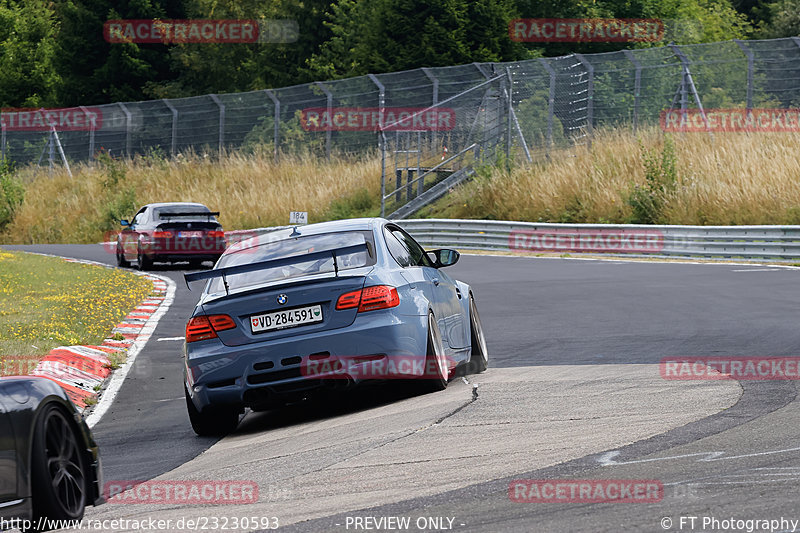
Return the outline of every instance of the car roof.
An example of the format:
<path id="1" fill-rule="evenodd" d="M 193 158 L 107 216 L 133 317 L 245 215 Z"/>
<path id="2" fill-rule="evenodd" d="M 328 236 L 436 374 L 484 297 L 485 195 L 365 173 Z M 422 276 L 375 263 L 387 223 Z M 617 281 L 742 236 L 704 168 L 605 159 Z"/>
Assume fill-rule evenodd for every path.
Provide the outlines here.
<path id="1" fill-rule="evenodd" d="M 152 208 L 171 207 L 183 207 L 190 206 L 195 207 L 199 206 L 208 209 L 205 205 L 201 203 L 191 202 L 163 202 L 159 203 L 154 203 L 148 204 L 142 207 Z"/>
<path id="2" fill-rule="evenodd" d="M 355 219 L 346 219 L 299 226 L 292 226 L 269 232 L 269 240 L 265 241 L 257 236 L 245 240 L 230 247 L 229 250 L 234 251 L 258 246 L 269 242 L 273 242 L 283 240 L 292 237 L 296 229 L 300 236 L 315 235 L 346 231 L 371 231 L 376 227 L 389 222 L 381 218 L 357 218 Z"/>

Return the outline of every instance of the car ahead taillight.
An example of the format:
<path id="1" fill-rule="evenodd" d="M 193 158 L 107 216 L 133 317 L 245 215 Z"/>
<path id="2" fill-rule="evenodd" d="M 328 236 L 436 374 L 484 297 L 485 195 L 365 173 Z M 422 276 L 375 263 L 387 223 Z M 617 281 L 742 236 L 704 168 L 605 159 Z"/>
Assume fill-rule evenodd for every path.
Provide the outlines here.
<path id="1" fill-rule="evenodd" d="M 185 338 L 187 343 L 192 342 L 209 339 L 217 337 L 217 332 L 237 327 L 232 318 L 227 315 L 221 314 L 219 315 L 199 315 L 191 318 L 187 324 Z"/>
<path id="2" fill-rule="evenodd" d="M 221 239 L 225 237 L 224 231 L 212 230 L 206 233 L 207 236 L 213 238 L 217 238 Z"/>
<path id="3" fill-rule="evenodd" d="M 153 233 L 153 237 L 156 238 L 172 238 L 174 234 L 170 231 L 154 231 Z"/>
<path id="4" fill-rule="evenodd" d="M 363 312 L 394 307 L 399 305 L 399 295 L 394 287 L 381 285 L 363 288 L 365 289 L 349 292 L 341 295 L 338 300 L 336 306 L 336 310 L 342 310 L 354 308 L 358 307 L 358 312 Z"/>

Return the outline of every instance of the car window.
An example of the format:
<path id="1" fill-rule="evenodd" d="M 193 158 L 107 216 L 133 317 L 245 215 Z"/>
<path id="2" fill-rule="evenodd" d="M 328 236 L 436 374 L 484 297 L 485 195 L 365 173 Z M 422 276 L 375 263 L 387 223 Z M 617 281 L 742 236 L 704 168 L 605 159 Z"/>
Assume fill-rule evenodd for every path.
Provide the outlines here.
<path id="1" fill-rule="evenodd" d="M 349 231 L 305 236 L 262 243 L 256 246 L 244 248 L 223 255 L 216 268 L 222 268 L 301 255 L 308 253 L 326 251 L 366 243 L 367 249 L 353 253 L 341 255 L 337 254 L 337 261 L 335 270 L 332 256 L 313 260 L 304 260 L 300 256 L 294 264 L 271 268 L 267 268 L 252 272 L 225 276 L 230 290 L 237 288 L 286 279 L 311 275 L 329 273 L 367 266 L 375 263 L 371 232 Z M 208 292 L 212 293 L 224 291 L 224 286 L 220 277 L 211 281 Z"/>
<path id="2" fill-rule="evenodd" d="M 423 248 L 413 238 L 400 228 L 390 228 L 389 231 L 394 238 L 401 243 L 403 247 L 407 252 L 408 256 L 409 266 L 423 266 L 432 267 L 433 265 Z"/>
<path id="3" fill-rule="evenodd" d="M 389 228 L 385 228 L 384 231 L 385 240 L 389 251 L 392 256 L 401 267 L 408 267 L 413 265 L 413 262 L 411 258 L 411 254 L 404 241 L 398 240 L 398 239 Z"/>
<path id="4" fill-rule="evenodd" d="M 209 213 L 210 211 L 205 205 L 190 205 L 188 206 L 170 206 L 153 209 L 153 219 L 160 221 L 204 221 L 217 222 L 216 217 L 203 215 L 199 213 Z"/>
<path id="5" fill-rule="evenodd" d="M 132 225 L 139 225 L 141 224 L 145 221 L 145 217 L 146 211 L 143 210 L 138 213 L 135 216 L 132 222 Z"/>

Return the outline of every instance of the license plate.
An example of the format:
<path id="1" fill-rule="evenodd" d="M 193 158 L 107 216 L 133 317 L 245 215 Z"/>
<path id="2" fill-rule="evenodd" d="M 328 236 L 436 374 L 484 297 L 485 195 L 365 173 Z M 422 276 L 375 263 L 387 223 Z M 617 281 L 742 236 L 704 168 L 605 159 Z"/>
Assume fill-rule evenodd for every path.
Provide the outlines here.
<path id="1" fill-rule="evenodd" d="M 184 238 L 196 238 L 204 236 L 202 231 L 180 231 L 178 234 L 179 237 Z"/>
<path id="2" fill-rule="evenodd" d="M 250 316 L 251 331 L 255 333 L 273 330 L 289 328 L 323 321 L 321 305 L 313 305 L 311 306 L 283 310 L 269 313 Z"/>

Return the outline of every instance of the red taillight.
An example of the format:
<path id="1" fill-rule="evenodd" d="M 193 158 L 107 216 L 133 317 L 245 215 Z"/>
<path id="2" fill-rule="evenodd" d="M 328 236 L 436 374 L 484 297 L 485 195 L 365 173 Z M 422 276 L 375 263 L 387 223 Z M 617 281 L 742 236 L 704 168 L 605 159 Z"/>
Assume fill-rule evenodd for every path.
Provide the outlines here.
<path id="1" fill-rule="evenodd" d="M 343 310 L 358 307 L 360 302 L 362 290 L 358 290 L 357 291 L 349 292 L 341 295 L 338 300 L 336 306 L 336 310 Z"/>
<path id="2" fill-rule="evenodd" d="M 336 310 L 343 310 L 358 307 L 358 312 L 363 312 L 394 307 L 399 305 L 400 300 L 396 289 L 389 286 L 382 285 L 378 286 L 367 287 L 361 290 L 349 292 L 340 296 L 336 305 Z"/>
<path id="3" fill-rule="evenodd" d="M 200 315 L 191 318 L 187 324 L 185 338 L 187 343 L 192 342 L 209 339 L 217 337 L 217 331 L 221 331 L 237 327 L 231 316 L 222 314 L 220 315 Z"/>
<path id="4" fill-rule="evenodd" d="M 154 231 L 153 233 L 153 237 L 156 238 L 172 238 L 174 234 L 170 231 Z"/>
<path id="5" fill-rule="evenodd" d="M 212 230 L 206 233 L 207 236 L 213 238 L 217 238 L 221 239 L 225 237 L 224 231 Z"/>

